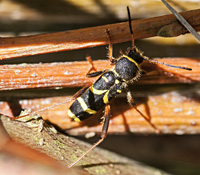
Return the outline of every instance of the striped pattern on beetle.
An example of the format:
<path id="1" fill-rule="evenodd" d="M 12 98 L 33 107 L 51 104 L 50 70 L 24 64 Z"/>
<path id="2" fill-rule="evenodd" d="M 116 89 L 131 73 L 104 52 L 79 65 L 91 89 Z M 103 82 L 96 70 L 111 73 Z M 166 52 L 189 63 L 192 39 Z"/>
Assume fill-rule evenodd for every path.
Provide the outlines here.
<path id="1" fill-rule="evenodd" d="M 138 79 L 141 75 L 141 71 L 140 64 L 143 60 L 143 56 L 139 50 L 135 47 L 133 49 L 129 49 L 127 55 L 123 55 L 116 61 L 115 66 L 114 68 L 106 71 L 100 76 L 98 80 L 93 83 L 82 95 L 75 100 L 71 106 L 68 111 L 68 116 L 74 120 L 74 121 L 79 122 L 86 119 L 94 114 L 101 108 L 110 102 L 112 98 L 116 96 L 118 94 L 122 93 L 122 90 L 126 88 L 128 82 Z"/>

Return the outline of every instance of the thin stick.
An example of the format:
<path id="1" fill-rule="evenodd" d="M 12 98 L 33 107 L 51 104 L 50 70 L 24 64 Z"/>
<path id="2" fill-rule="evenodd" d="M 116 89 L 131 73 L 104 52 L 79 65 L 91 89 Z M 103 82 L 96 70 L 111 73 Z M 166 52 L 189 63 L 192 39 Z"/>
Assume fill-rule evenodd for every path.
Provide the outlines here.
<path id="1" fill-rule="evenodd" d="M 200 36 L 196 31 L 183 17 L 171 6 L 164 0 L 161 0 L 164 4 L 176 17 L 187 30 L 200 42 Z"/>
<path id="2" fill-rule="evenodd" d="M 0 47 L 0 60 L 14 58 L 12 57 L 17 57 L 40 54 L 56 52 L 62 51 L 73 50 L 84 48 L 99 46 L 108 44 L 107 36 L 105 34 L 105 30 L 109 29 L 113 35 L 112 40 L 112 44 L 123 42 L 130 41 L 130 36 L 129 31 L 127 28 L 127 22 L 122 23 L 112 24 L 107 25 L 87 28 L 70 31 L 66 32 L 66 31 L 47 34 L 34 35 L 30 36 L 19 37 L 5 38 L 1 38 Z M 134 20 L 134 34 L 135 40 L 139 39 L 152 37 L 157 36 L 160 29 L 172 23 L 178 28 L 178 32 L 172 36 L 176 36 L 185 33 L 185 29 L 179 28 L 177 27 L 181 25 L 175 22 L 174 15 L 166 15 L 162 16 L 153 18 L 137 20 Z M 200 20 L 198 20 L 200 17 L 200 9 L 195 10 L 182 13 L 182 14 L 186 20 L 190 20 L 191 25 L 195 26 L 195 28 L 198 32 L 200 29 Z M 168 29 L 168 32 L 172 31 L 174 29 Z M 191 16 L 195 16 L 195 18 L 191 18 Z M 82 36 L 84 32 L 84 37 Z"/>

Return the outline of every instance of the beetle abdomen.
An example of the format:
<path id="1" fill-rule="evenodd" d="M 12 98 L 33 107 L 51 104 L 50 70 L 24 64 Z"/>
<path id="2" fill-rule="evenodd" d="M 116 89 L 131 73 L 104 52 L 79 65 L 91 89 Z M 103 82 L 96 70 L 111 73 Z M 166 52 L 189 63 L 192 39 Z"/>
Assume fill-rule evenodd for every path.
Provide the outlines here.
<path id="1" fill-rule="evenodd" d="M 116 74 L 112 71 L 108 71 L 101 75 L 97 81 L 84 92 L 81 96 L 77 98 L 71 106 L 68 111 L 68 116 L 78 122 L 86 119 L 95 113 L 106 104 L 108 104 L 113 97 L 117 94 L 121 93 L 122 86 L 122 82 L 116 79 Z"/>

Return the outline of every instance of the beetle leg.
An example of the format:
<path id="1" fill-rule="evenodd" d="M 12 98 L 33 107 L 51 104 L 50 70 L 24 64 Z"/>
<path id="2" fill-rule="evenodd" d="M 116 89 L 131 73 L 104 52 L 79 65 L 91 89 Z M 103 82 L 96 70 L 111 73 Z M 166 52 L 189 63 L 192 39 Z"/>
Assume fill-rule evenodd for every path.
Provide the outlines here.
<path id="1" fill-rule="evenodd" d="M 129 89 L 127 87 L 127 99 L 130 105 L 134 108 L 135 108 L 135 109 L 146 121 L 147 122 L 149 123 L 151 127 L 155 130 L 156 133 L 161 133 L 161 132 L 150 120 L 147 116 L 146 116 L 139 110 L 138 109 L 136 106 L 136 103 L 135 103 L 131 93 Z"/>
<path id="2" fill-rule="evenodd" d="M 111 63 L 111 65 L 114 65 L 116 63 L 117 59 L 113 57 L 113 49 L 111 35 L 109 30 L 107 29 L 106 28 L 106 32 L 108 39 L 109 43 L 108 52 L 108 57 Z"/>
<path id="3" fill-rule="evenodd" d="M 74 166 L 76 164 L 86 155 L 97 146 L 106 138 L 109 125 L 110 111 L 110 106 L 111 105 L 107 104 L 105 110 L 105 112 L 104 117 L 102 130 L 101 135 L 101 139 L 92 146 L 83 154 L 74 162 L 67 167 L 70 168 Z"/>
<path id="4" fill-rule="evenodd" d="M 95 77 L 100 75 L 106 71 L 107 70 L 103 70 L 101 71 L 92 72 L 92 73 L 86 75 L 88 78 Z"/>
<path id="5" fill-rule="evenodd" d="M 95 67 L 91 58 L 92 57 L 88 55 L 87 54 L 86 59 L 89 63 L 91 66 L 91 67 L 87 73 L 86 75 L 90 74 L 90 73 L 92 70 L 97 71 Z"/>
<path id="6" fill-rule="evenodd" d="M 105 72 L 107 70 L 97 71 L 96 72 L 96 68 L 95 68 L 92 60 L 90 56 L 86 56 L 87 61 L 90 63 L 91 67 L 87 73 L 86 76 L 87 77 L 89 78 L 98 76 Z M 95 72 L 90 73 L 93 69 Z"/>

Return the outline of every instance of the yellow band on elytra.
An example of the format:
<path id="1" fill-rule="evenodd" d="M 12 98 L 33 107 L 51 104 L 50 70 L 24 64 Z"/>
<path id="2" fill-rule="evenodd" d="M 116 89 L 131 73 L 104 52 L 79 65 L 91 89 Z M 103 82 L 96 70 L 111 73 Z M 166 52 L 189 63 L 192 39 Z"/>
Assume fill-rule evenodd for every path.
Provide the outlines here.
<path id="1" fill-rule="evenodd" d="M 108 97 L 109 91 L 107 91 L 103 98 L 103 102 L 106 104 L 110 103 L 109 102 Z"/>
<path id="2" fill-rule="evenodd" d="M 96 112 L 96 111 L 89 108 L 88 107 L 84 100 L 80 97 L 77 98 L 77 99 L 81 106 L 84 111 L 90 114 L 95 114 Z"/>
<path id="3" fill-rule="evenodd" d="M 100 90 L 96 89 L 92 86 L 91 85 L 90 89 L 94 94 L 99 95 L 100 95 L 106 92 L 108 90 Z"/>
<path id="4" fill-rule="evenodd" d="M 72 114 L 72 112 L 69 108 L 68 110 L 68 116 L 74 120 L 76 122 L 80 122 L 80 119 L 78 117 L 77 118 L 73 112 Z"/>
<path id="5" fill-rule="evenodd" d="M 101 77 L 105 80 L 106 84 L 107 83 L 110 81 L 104 76 Z"/>

